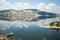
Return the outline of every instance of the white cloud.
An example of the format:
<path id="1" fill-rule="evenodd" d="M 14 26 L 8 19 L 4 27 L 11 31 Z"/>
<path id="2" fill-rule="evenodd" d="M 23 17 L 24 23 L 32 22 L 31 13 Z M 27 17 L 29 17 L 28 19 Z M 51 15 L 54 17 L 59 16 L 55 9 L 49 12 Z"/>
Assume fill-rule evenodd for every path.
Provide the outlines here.
<path id="1" fill-rule="evenodd" d="M 37 9 L 39 9 L 43 11 L 44 9 L 45 11 L 45 4 L 43 3 L 39 3 L 41 4 L 37 4 Z"/>
<path id="2" fill-rule="evenodd" d="M 0 0 L 0 5 L 3 5 L 1 6 L 0 6 L 0 10 L 9 9 L 38 9 L 42 11 L 52 12 L 56 12 L 56 13 L 60 12 L 60 6 L 58 6 L 58 5 L 54 3 L 50 3 L 46 4 L 45 3 L 41 3 L 34 5 L 31 4 L 27 2 L 24 3 L 22 2 L 17 3 L 17 2 L 12 3 L 6 0 Z"/>
<path id="3" fill-rule="evenodd" d="M 12 6 L 13 6 L 12 9 L 14 6 L 14 10 L 15 8 L 18 9 L 27 9 L 34 8 L 32 5 L 26 2 L 26 3 L 21 2 L 19 3 L 13 3 Z"/>
<path id="4" fill-rule="evenodd" d="M 9 4 L 11 2 L 9 2 L 5 0 L 0 0 L 0 4 L 5 5 Z"/>
<path id="5" fill-rule="evenodd" d="M 0 19 L 0 29 L 3 30 L 9 29 L 11 27 L 15 27 L 24 28 L 22 27 L 28 28 L 29 26 L 34 24 L 36 22 L 29 22 L 17 21 L 11 21 L 13 22 L 9 21 L 1 21 Z"/>
<path id="6" fill-rule="evenodd" d="M 54 3 L 50 3 L 46 5 L 45 3 L 41 3 L 37 5 L 37 9 L 39 9 L 43 11 L 51 12 L 55 12 L 58 13 L 60 9 L 59 10 L 60 5 L 59 7 L 58 5 Z"/>
<path id="7" fill-rule="evenodd" d="M 5 2 L 5 0 L 0 0 L 0 2 Z"/>
<path id="8" fill-rule="evenodd" d="M 33 26 L 36 26 L 36 27 L 42 27 L 45 28 L 44 26 L 47 24 L 49 24 L 50 22 L 54 22 L 54 21 L 60 21 L 60 18 L 46 19 L 45 20 L 40 20 L 35 22 L 26 22 L 26 21 L 2 21 L 2 20 L 0 20 L 0 28 L 1 30 L 6 30 L 12 27 L 18 27 L 18 28 L 22 28 L 25 27 L 25 28 L 31 27 L 31 26 L 33 27 Z M 32 25 L 34 25 L 32 26 Z"/>

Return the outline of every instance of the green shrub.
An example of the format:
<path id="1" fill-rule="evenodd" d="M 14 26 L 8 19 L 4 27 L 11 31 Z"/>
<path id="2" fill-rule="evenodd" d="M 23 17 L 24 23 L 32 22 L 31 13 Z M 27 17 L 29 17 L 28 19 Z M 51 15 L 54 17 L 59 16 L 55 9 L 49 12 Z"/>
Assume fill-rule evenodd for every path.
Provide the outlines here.
<path id="1" fill-rule="evenodd" d="M 48 25 L 50 26 L 54 26 L 55 23 L 57 23 L 57 25 L 55 25 L 60 27 L 60 21 L 58 22 L 53 22 Z"/>

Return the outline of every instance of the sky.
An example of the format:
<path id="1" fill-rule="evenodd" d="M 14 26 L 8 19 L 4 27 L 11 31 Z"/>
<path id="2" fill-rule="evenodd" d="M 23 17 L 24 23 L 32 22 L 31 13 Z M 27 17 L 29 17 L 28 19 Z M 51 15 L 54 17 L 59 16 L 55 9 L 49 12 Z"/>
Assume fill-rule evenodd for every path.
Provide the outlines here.
<path id="1" fill-rule="evenodd" d="M 60 0 L 0 0 L 0 10 L 13 9 L 38 9 L 42 11 L 44 11 L 56 13 L 60 13 Z"/>

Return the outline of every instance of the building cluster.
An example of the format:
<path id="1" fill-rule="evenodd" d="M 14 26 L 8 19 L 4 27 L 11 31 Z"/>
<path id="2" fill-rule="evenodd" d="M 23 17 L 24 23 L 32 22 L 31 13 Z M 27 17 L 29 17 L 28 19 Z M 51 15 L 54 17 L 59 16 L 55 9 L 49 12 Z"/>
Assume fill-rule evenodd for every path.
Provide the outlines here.
<path id="1" fill-rule="evenodd" d="M 0 19 L 7 20 L 21 20 L 30 21 L 38 17 L 39 16 L 41 16 L 37 14 L 37 12 L 30 10 L 22 10 L 18 11 L 14 10 L 9 10 L 11 11 L 6 11 L 2 12 L 4 11 L 0 12 Z"/>

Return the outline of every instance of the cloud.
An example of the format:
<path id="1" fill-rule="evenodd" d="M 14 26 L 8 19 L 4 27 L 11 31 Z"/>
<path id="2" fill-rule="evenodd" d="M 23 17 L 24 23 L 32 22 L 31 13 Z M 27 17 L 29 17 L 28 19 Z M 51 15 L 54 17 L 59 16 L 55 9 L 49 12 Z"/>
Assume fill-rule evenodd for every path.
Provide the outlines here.
<path id="1" fill-rule="evenodd" d="M 5 2 L 5 0 L 0 0 L 0 4 L 2 2 Z"/>
<path id="2" fill-rule="evenodd" d="M 0 0 L 0 4 L 4 5 L 5 7 L 8 3 L 9 4 L 11 3 L 5 0 Z"/>
<path id="3" fill-rule="evenodd" d="M 58 4 L 52 3 L 47 3 L 49 4 L 41 3 L 33 5 L 27 2 L 23 3 L 25 2 L 14 2 L 12 3 L 6 0 L 0 0 L 0 5 L 3 5 L 1 6 L 0 6 L 0 10 L 9 9 L 38 9 L 42 11 L 52 12 L 59 13 L 60 13 L 60 6 L 56 5 Z"/>
<path id="4" fill-rule="evenodd" d="M 0 20 L 0 29 L 2 30 L 6 30 L 12 27 L 16 27 L 21 28 L 25 27 L 25 28 L 36 26 L 36 27 L 40 27 L 45 28 L 44 26 L 47 26 L 45 25 L 51 23 L 49 22 L 60 21 L 60 18 L 52 18 L 54 19 L 50 19 L 40 20 L 35 22 L 31 22 L 21 21 L 4 21 Z M 32 25 L 33 25 L 34 26 L 32 26 Z"/>
<path id="5" fill-rule="evenodd" d="M 41 3 L 37 5 L 37 9 L 39 9 L 43 11 L 52 12 L 58 13 L 60 9 L 59 10 L 60 6 L 58 6 L 58 5 L 54 3 L 50 3 L 46 5 L 45 3 Z"/>
<path id="6" fill-rule="evenodd" d="M 25 22 L 21 21 L 4 21 L 0 20 L 0 29 L 2 30 L 6 30 L 10 28 L 11 27 L 15 27 L 24 28 L 22 27 L 28 28 L 29 26 L 34 24 L 36 22 L 27 22 L 23 21 Z"/>
<path id="7" fill-rule="evenodd" d="M 37 9 L 39 9 L 43 11 L 44 9 L 45 11 L 45 4 L 43 3 L 39 3 L 41 4 L 37 4 Z"/>
<path id="8" fill-rule="evenodd" d="M 34 8 L 32 5 L 26 2 L 26 3 L 20 2 L 20 3 L 14 3 L 11 5 L 14 6 L 12 7 L 13 8 L 13 7 L 17 9 L 30 9 L 30 8 L 33 9 Z M 14 7 L 15 6 L 15 7 Z"/>
<path id="9" fill-rule="evenodd" d="M 3 5 L 1 6 L 0 6 L 0 10 L 9 9 L 33 9 L 35 7 L 33 6 L 27 2 L 23 3 L 24 2 L 18 2 L 20 3 L 14 2 L 12 3 L 8 1 L 4 0 L 0 0 L 0 5 Z"/>

